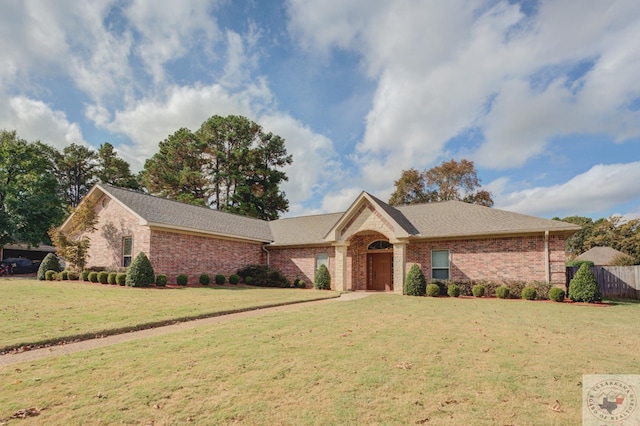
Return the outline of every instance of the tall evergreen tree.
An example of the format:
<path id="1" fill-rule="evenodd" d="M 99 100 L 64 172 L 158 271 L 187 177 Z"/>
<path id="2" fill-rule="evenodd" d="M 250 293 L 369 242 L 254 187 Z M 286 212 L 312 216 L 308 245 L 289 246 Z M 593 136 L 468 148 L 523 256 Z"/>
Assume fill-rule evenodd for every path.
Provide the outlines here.
<path id="1" fill-rule="evenodd" d="M 54 173 L 54 168 L 49 154 L 53 152 L 53 148 L 39 142 L 31 143 L 18 137 L 15 131 L 0 130 L 0 246 L 12 243 L 27 243 L 33 245 L 50 242 L 47 231 L 50 227 L 59 224 L 64 214 L 63 206 L 57 195 L 57 184 Z"/>
<path id="2" fill-rule="evenodd" d="M 141 188 L 136 176 L 131 173 L 130 166 L 131 165 L 117 155 L 112 144 L 105 142 L 99 148 L 97 154 L 97 162 L 96 177 L 101 183 L 110 184 L 115 186 L 137 190 Z"/>
<path id="3" fill-rule="evenodd" d="M 75 207 L 79 204 L 81 200 L 96 182 L 97 162 L 96 152 L 84 146 L 72 143 L 64 148 L 62 153 L 58 153 L 56 160 L 57 172 L 60 188 L 65 202 L 68 206 Z"/>

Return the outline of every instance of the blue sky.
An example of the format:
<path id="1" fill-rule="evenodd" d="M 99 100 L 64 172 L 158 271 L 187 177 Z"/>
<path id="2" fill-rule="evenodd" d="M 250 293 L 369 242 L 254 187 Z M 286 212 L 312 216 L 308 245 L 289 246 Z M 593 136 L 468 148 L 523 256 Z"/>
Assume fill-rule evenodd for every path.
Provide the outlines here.
<path id="1" fill-rule="evenodd" d="M 158 143 L 182 126 L 196 130 L 211 115 L 243 114 L 284 138 L 295 162 L 286 170 L 290 180 L 283 186 L 290 201 L 290 215 L 344 210 L 362 189 L 387 200 L 403 168 L 430 168 L 452 158 L 474 160 L 483 185 L 494 194 L 495 207 L 544 217 L 580 215 L 598 218 L 616 214 L 640 218 L 640 3 L 636 1 L 567 0 L 545 1 L 298 0 L 272 1 L 244 0 L 144 1 L 0 0 L 0 128 L 15 130 L 26 140 L 40 140 L 61 149 L 72 142 L 95 147 L 109 140 L 137 172 L 157 150 Z"/>

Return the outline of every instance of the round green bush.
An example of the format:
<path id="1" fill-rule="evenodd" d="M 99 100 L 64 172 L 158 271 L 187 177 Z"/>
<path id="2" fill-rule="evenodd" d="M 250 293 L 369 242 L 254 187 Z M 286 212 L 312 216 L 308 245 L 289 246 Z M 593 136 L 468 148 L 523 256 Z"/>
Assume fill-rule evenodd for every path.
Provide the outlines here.
<path id="1" fill-rule="evenodd" d="M 329 271 L 326 265 L 321 264 L 315 274 L 314 285 L 315 288 L 321 290 L 330 290 L 331 286 L 331 279 Z"/>
<path id="2" fill-rule="evenodd" d="M 305 289 L 306 287 L 306 283 L 304 280 L 297 278 L 294 282 L 294 287 L 301 289 Z"/>
<path id="3" fill-rule="evenodd" d="M 127 272 L 126 285 L 133 287 L 149 287 L 155 280 L 155 273 L 150 261 L 144 252 L 140 252 L 134 259 L 129 267 Z"/>
<path id="4" fill-rule="evenodd" d="M 565 297 L 565 291 L 560 288 L 556 287 L 552 287 L 549 291 L 548 293 L 549 299 L 550 299 L 556 302 L 563 302 Z"/>
<path id="5" fill-rule="evenodd" d="M 90 271 L 88 270 L 83 270 L 81 273 L 81 277 L 82 281 L 89 281 L 89 278 L 88 278 Z"/>
<path id="6" fill-rule="evenodd" d="M 537 291 L 534 287 L 526 286 L 522 291 L 521 295 L 522 299 L 531 300 L 535 300 L 537 295 Z"/>
<path id="7" fill-rule="evenodd" d="M 244 279 L 245 284 L 250 285 L 252 284 L 254 280 L 253 277 L 250 276 L 246 276 Z"/>
<path id="8" fill-rule="evenodd" d="M 225 283 L 226 282 L 226 278 L 225 275 L 221 274 L 216 274 L 215 277 L 215 282 L 217 285 L 221 285 Z"/>
<path id="9" fill-rule="evenodd" d="M 421 269 L 417 264 L 413 264 L 408 273 L 407 274 L 404 287 L 404 291 L 406 295 L 417 296 L 424 296 L 426 293 L 426 280 L 424 275 Z"/>
<path id="10" fill-rule="evenodd" d="M 116 278 L 116 283 L 121 286 L 123 286 L 126 284 L 126 280 L 127 274 L 125 273 L 117 273 Z"/>
<path id="11" fill-rule="evenodd" d="M 52 253 L 48 253 L 40 264 L 37 273 L 37 280 L 45 280 L 47 271 L 51 270 L 57 273 L 61 271 L 62 269 L 60 265 L 59 261 L 56 255 Z"/>
<path id="12" fill-rule="evenodd" d="M 167 276 L 164 274 L 161 274 L 157 275 L 155 283 L 156 283 L 156 286 L 162 287 L 166 286 L 167 282 Z"/>
<path id="13" fill-rule="evenodd" d="M 426 295 L 430 297 L 438 297 L 440 294 L 440 288 L 437 284 L 433 283 L 426 285 Z"/>
<path id="14" fill-rule="evenodd" d="M 47 270 L 45 273 L 45 279 L 48 281 L 53 281 L 57 280 L 57 272 L 53 270 Z"/>
<path id="15" fill-rule="evenodd" d="M 107 282 L 112 285 L 118 284 L 116 282 L 116 278 L 117 274 L 118 273 L 112 272 L 108 274 L 108 277 Z"/>
<path id="16" fill-rule="evenodd" d="M 59 276 L 60 280 L 68 280 L 69 278 L 68 276 L 69 272 L 65 270 L 65 271 L 60 272 Z"/>
<path id="17" fill-rule="evenodd" d="M 179 274 L 176 279 L 176 283 L 181 286 L 186 286 L 188 282 L 188 276 L 185 274 Z"/>
<path id="18" fill-rule="evenodd" d="M 88 279 L 90 282 L 97 283 L 98 281 L 98 273 L 94 271 L 90 271 L 88 275 Z"/>
<path id="19" fill-rule="evenodd" d="M 460 295 L 460 288 L 458 285 L 454 284 L 450 284 L 447 289 L 447 292 L 448 296 L 453 297 L 459 297 Z"/>
<path id="20" fill-rule="evenodd" d="M 100 271 L 102 272 L 98 272 L 98 281 L 103 284 L 107 284 L 108 282 L 108 273 L 104 271 Z"/>
<path id="21" fill-rule="evenodd" d="M 485 293 L 485 287 L 481 285 L 474 285 L 472 289 L 472 293 L 474 297 L 483 297 Z"/>
<path id="22" fill-rule="evenodd" d="M 509 287 L 502 285 L 504 286 L 501 286 L 497 287 L 495 293 L 496 293 L 496 297 L 503 299 L 507 299 L 510 295 L 510 291 Z"/>
<path id="23" fill-rule="evenodd" d="M 240 281 L 240 279 L 239 275 L 235 274 L 234 274 L 229 277 L 229 283 L 233 285 L 237 285 Z"/>
<path id="24" fill-rule="evenodd" d="M 202 285 L 209 285 L 210 283 L 210 277 L 208 274 L 204 273 L 200 275 L 199 279 L 199 283 Z"/>
<path id="25" fill-rule="evenodd" d="M 600 291 L 599 286 L 595 277 L 587 264 L 582 264 L 571 281 L 569 287 L 569 298 L 576 302 L 598 302 L 602 300 L 602 295 Z"/>
<path id="26" fill-rule="evenodd" d="M 68 279 L 72 281 L 76 281 L 79 279 L 79 275 L 77 272 L 73 271 L 69 271 L 68 274 Z"/>

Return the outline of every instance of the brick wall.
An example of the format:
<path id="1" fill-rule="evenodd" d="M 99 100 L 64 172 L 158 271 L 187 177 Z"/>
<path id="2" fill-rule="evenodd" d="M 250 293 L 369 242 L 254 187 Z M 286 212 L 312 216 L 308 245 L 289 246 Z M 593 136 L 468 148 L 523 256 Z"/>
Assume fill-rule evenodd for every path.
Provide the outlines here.
<path id="1" fill-rule="evenodd" d="M 87 235 L 92 242 L 88 252 L 87 266 L 99 266 L 109 268 L 122 267 L 123 243 L 123 237 L 132 237 L 133 248 L 132 253 L 133 259 L 141 251 L 149 255 L 150 241 L 150 231 L 148 227 L 139 225 L 139 219 L 107 196 L 103 196 L 96 204 L 97 219 L 96 231 Z"/>
<path id="2" fill-rule="evenodd" d="M 450 249 L 450 279 L 455 280 L 479 280 L 483 279 L 496 281 L 505 280 L 546 281 L 544 240 L 544 236 L 531 236 L 443 241 L 435 241 L 412 243 L 407 246 L 407 271 L 414 262 L 421 266 L 428 279 L 431 273 L 431 250 Z M 564 265 L 565 257 L 563 237 L 552 235 L 549 241 L 549 256 L 551 260 L 551 279 L 554 284 L 564 284 Z"/>
<path id="3" fill-rule="evenodd" d="M 151 233 L 151 245 L 152 249 L 150 259 L 156 274 L 166 274 L 169 283 L 175 283 L 177 275 L 184 273 L 188 275 L 189 283 L 198 283 L 200 274 L 205 273 L 210 274 L 212 282 L 215 274 L 222 274 L 228 277 L 233 274 L 240 268 L 252 264 L 265 264 L 265 254 L 260 243 L 256 243 L 218 238 L 211 236 L 189 234 L 153 229 Z"/>
<path id="4" fill-rule="evenodd" d="M 278 248 L 269 248 L 270 258 L 270 267 L 280 270 L 292 283 L 297 278 L 304 280 L 309 288 L 313 286 L 315 272 L 315 255 L 326 253 L 329 257 L 329 271 L 332 278 L 332 286 L 335 279 L 335 248 L 331 246 L 323 247 Z"/>

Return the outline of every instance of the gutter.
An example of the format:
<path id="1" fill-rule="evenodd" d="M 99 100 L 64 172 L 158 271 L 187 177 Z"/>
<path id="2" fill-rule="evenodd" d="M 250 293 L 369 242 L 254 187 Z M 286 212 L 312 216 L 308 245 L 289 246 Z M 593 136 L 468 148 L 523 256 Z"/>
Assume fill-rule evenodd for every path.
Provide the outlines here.
<path id="1" fill-rule="evenodd" d="M 545 264 L 545 273 L 546 283 L 550 283 L 551 282 L 550 271 L 550 263 L 549 242 L 549 232 L 547 229 L 544 234 L 544 242 Z"/>
<path id="2" fill-rule="evenodd" d="M 262 250 L 266 253 L 266 264 L 269 268 L 270 266 L 270 252 L 267 250 L 266 245 L 263 244 L 262 246 Z"/>

